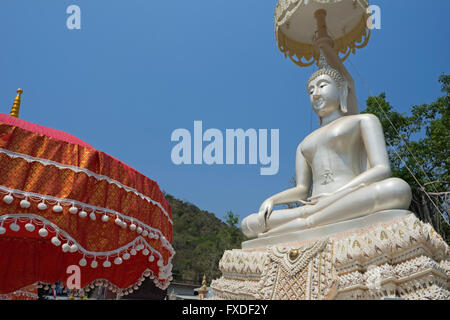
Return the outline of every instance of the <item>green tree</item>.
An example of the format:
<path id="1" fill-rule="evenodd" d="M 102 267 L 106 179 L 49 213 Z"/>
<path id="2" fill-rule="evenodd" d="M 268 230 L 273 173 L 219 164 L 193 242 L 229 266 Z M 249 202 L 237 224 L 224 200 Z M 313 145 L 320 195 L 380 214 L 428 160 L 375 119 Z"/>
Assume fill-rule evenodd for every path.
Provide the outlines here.
<path id="1" fill-rule="evenodd" d="M 234 214 L 232 211 L 228 211 L 225 217 L 225 221 L 229 227 L 230 228 L 235 229 L 239 228 L 236 226 L 238 225 L 239 217 L 239 216 Z"/>
<path id="2" fill-rule="evenodd" d="M 225 250 L 240 248 L 242 242 L 245 238 L 238 226 L 239 217 L 230 210 L 225 217 L 225 222 L 219 219 L 212 213 L 201 210 L 193 204 L 179 200 L 169 194 L 165 193 L 165 196 L 171 207 L 173 222 L 173 235 L 174 233 L 173 246 L 176 252 L 172 261 L 174 281 L 187 283 L 200 284 L 204 274 L 209 281 L 220 277 L 219 262 Z"/>
<path id="3" fill-rule="evenodd" d="M 237 248 L 240 248 L 241 243 L 247 239 L 242 233 L 238 225 L 239 220 L 239 216 L 235 214 L 231 211 L 228 211 L 224 218 L 228 228 L 223 231 L 220 235 L 221 240 L 224 244 L 223 249 L 225 250 L 229 250 Z"/>
<path id="4" fill-rule="evenodd" d="M 389 154 L 393 175 L 403 179 L 409 183 L 413 192 L 413 199 L 410 210 L 414 212 L 420 219 L 431 224 L 448 242 L 450 238 L 450 228 L 448 224 L 449 189 L 450 179 L 449 173 L 450 163 L 450 75 L 442 75 L 439 80 L 444 95 L 432 103 L 412 106 L 411 115 L 407 115 L 396 112 L 386 99 L 386 95 L 382 93 L 377 97 L 368 97 L 367 102 L 367 108 L 361 113 L 371 113 L 378 116 L 383 126 Z"/>

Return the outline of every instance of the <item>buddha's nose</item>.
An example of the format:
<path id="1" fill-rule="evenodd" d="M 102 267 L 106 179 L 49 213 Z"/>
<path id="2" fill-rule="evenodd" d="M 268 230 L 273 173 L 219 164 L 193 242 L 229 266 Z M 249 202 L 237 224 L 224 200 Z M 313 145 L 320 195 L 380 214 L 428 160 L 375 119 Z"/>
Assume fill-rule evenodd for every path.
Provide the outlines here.
<path id="1" fill-rule="evenodd" d="M 314 100 L 316 100 L 320 99 L 320 95 L 314 94 L 313 97 Z"/>

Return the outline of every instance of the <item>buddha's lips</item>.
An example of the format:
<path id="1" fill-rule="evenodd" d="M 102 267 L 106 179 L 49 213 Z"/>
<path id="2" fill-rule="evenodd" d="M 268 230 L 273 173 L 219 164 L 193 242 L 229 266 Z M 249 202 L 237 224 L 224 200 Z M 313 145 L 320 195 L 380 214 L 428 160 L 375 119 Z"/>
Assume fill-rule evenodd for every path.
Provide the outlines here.
<path id="1" fill-rule="evenodd" d="M 321 98 L 317 100 L 313 103 L 314 110 L 315 109 L 316 110 L 320 110 L 324 107 L 325 103 L 325 100 Z"/>

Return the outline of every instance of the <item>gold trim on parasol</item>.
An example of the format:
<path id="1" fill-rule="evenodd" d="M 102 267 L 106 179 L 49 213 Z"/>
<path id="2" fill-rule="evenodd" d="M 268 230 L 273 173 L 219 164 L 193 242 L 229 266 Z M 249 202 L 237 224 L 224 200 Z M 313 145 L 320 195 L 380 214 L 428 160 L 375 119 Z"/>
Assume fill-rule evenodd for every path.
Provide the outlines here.
<path id="1" fill-rule="evenodd" d="M 345 0 L 279 0 L 275 10 L 275 31 L 277 44 L 280 51 L 297 65 L 301 67 L 307 67 L 319 62 L 320 52 L 315 50 L 313 43 L 314 39 L 311 39 L 310 43 L 302 42 L 291 38 L 282 30 L 282 26 L 289 28 L 291 18 L 302 7 L 314 2 L 324 6 L 328 5 L 337 4 Z M 358 23 L 348 32 L 336 39 L 333 34 L 333 30 L 327 29 L 334 41 L 334 50 L 341 55 L 341 59 L 344 61 L 349 57 L 350 53 L 355 53 L 356 49 L 364 48 L 367 44 L 370 38 L 371 31 L 367 26 L 367 22 L 370 16 L 368 9 L 370 4 L 365 0 L 353 0 L 353 6 L 360 6 L 364 10 Z"/>

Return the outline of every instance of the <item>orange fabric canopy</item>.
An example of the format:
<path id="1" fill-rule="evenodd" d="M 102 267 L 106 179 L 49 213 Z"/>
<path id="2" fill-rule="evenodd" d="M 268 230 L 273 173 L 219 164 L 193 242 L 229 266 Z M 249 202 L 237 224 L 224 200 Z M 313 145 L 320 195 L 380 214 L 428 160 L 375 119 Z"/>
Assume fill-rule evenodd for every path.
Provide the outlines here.
<path id="1" fill-rule="evenodd" d="M 2 264 L 0 271 L 0 293 L 7 293 L 37 282 L 54 283 L 60 280 L 64 283 L 72 275 L 66 269 L 73 264 L 80 268 L 81 288 L 86 287 L 99 279 L 120 295 L 129 293 L 137 288 L 145 276 L 150 276 L 159 288 L 164 289 L 170 284 L 172 267 L 171 260 L 175 252 L 171 244 L 173 239 L 171 209 L 157 183 L 116 159 L 96 149 L 79 139 L 67 133 L 34 124 L 0 113 L 0 260 Z"/>

